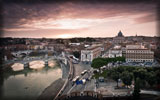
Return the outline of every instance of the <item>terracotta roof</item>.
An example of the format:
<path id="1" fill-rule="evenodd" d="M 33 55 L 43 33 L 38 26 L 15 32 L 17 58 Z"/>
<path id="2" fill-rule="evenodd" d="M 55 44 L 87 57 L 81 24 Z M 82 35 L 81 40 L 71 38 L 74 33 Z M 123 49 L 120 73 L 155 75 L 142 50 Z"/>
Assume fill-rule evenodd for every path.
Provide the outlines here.
<path id="1" fill-rule="evenodd" d="M 92 47 L 86 48 L 86 50 L 93 50 L 101 46 L 94 46 Z"/>

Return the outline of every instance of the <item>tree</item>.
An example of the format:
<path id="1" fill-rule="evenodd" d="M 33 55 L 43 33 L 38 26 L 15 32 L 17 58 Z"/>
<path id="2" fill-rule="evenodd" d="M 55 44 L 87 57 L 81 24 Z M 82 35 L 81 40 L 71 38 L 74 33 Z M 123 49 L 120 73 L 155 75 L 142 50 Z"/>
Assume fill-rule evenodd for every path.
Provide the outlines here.
<path id="1" fill-rule="evenodd" d="M 160 83 L 160 76 L 159 78 L 160 74 L 160 70 L 156 70 L 158 71 L 155 71 L 155 74 L 158 86 Z"/>
<path id="2" fill-rule="evenodd" d="M 3 48 L 0 53 L 0 65 L 4 64 L 3 63 L 4 61 L 4 54 L 5 50 Z M 3 66 L 0 66 L 0 72 L 2 68 L 2 67 Z"/>
<path id="3" fill-rule="evenodd" d="M 134 73 L 134 77 L 136 80 L 137 77 L 143 80 L 145 80 L 147 77 L 146 78 L 147 74 L 147 70 L 143 68 L 140 68 L 138 69 L 133 72 Z"/>
<path id="4" fill-rule="evenodd" d="M 94 42 L 96 40 L 93 38 L 88 37 L 84 39 L 86 40 L 84 41 L 90 42 Z"/>
<path id="5" fill-rule="evenodd" d="M 4 50 L 0 50 L 3 52 L 0 52 L 0 97 L 2 97 L 3 89 L 2 87 L 4 82 L 4 72 L 2 64 L 3 64 L 4 60 Z"/>
<path id="6" fill-rule="evenodd" d="M 95 68 L 99 68 L 109 63 L 110 62 L 123 61 L 124 61 L 124 57 L 118 57 L 114 58 L 97 58 L 93 59 L 92 64 L 91 66 Z"/>
<path id="7" fill-rule="evenodd" d="M 121 66 L 116 68 L 115 67 L 116 71 L 118 71 L 120 73 L 124 72 L 125 70 L 126 72 L 126 66 Z"/>
<path id="8" fill-rule="evenodd" d="M 125 61 L 125 57 L 117 57 L 116 56 L 115 61 L 120 61 L 124 62 Z"/>
<path id="9" fill-rule="evenodd" d="M 121 74 L 121 78 L 124 84 L 127 85 L 127 86 L 132 84 L 133 76 L 133 74 L 127 71 L 125 71 Z"/>
<path id="10" fill-rule="evenodd" d="M 107 64 L 106 60 L 105 62 L 103 58 L 97 58 L 93 60 L 91 66 L 94 68 L 99 68 Z"/>
<path id="11" fill-rule="evenodd" d="M 149 72 L 147 75 L 146 81 L 147 81 L 150 86 L 152 86 L 156 83 L 156 79 L 155 74 L 154 72 Z"/>
<path id="12" fill-rule="evenodd" d="M 116 81 L 117 83 L 117 88 L 118 86 L 118 80 L 120 77 L 120 73 L 115 71 L 114 70 L 111 74 L 112 79 Z"/>
<path id="13" fill-rule="evenodd" d="M 137 67 L 128 66 L 127 68 L 125 65 L 126 71 L 131 72 L 133 72 L 136 68 Z"/>
<path id="14" fill-rule="evenodd" d="M 76 51 L 74 51 L 73 54 L 76 58 L 79 58 L 80 56 L 80 52 Z"/>
<path id="15" fill-rule="evenodd" d="M 134 90 L 133 94 L 133 98 L 134 100 L 138 100 L 140 96 L 140 80 L 141 79 L 137 78 L 135 80 Z"/>

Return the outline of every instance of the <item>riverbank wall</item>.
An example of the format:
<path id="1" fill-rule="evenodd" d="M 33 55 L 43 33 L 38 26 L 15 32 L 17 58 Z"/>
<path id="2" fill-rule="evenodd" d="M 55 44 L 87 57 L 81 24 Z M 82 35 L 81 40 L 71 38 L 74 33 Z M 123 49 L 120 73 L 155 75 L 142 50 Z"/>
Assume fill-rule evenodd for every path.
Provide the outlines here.
<path id="1" fill-rule="evenodd" d="M 54 82 L 44 90 L 40 96 L 39 96 L 37 100 L 51 100 L 56 99 L 59 95 L 60 97 L 60 95 L 63 91 L 67 85 L 68 83 L 68 77 L 70 76 L 72 69 L 71 71 L 72 67 L 71 69 L 72 66 L 69 64 L 71 64 L 67 59 L 67 64 L 64 64 L 61 60 L 57 59 L 56 59 L 58 62 L 62 70 L 62 78 L 59 79 Z"/>

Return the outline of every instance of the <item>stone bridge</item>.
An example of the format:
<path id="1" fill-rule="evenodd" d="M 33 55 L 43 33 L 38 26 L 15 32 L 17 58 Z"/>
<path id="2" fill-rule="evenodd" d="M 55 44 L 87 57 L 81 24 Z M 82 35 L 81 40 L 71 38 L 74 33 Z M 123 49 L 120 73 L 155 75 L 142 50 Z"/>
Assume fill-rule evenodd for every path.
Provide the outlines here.
<path id="1" fill-rule="evenodd" d="M 18 57 L 23 54 L 27 55 L 31 53 L 33 51 L 31 50 L 24 50 L 26 51 L 22 51 L 12 52 L 12 56 L 13 55 L 16 57 Z"/>
<path id="2" fill-rule="evenodd" d="M 12 63 L 19 63 L 24 64 L 25 67 L 28 66 L 31 61 L 40 60 L 44 61 L 47 66 L 48 62 L 48 61 L 56 59 L 56 60 L 60 60 L 62 62 L 66 65 L 67 63 L 67 59 L 65 57 L 53 56 L 51 57 L 43 57 L 45 58 L 41 57 L 31 57 L 24 60 L 19 61 L 15 61 Z"/>

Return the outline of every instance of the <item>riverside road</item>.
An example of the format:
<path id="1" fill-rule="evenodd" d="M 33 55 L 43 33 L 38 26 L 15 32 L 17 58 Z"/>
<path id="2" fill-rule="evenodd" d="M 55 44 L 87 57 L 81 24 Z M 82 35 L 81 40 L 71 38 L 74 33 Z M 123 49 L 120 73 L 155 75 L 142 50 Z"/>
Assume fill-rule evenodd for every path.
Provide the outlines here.
<path id="1" fill-rule="evenodd" d="M 72 85 L 72 80 L 69 80 L 69 81 L 65 89 L 62 94 L 62 95 L 66 95 L 71 93 L 72 92 L 78 91 L 81 92 L 91 90 L 93 90 L 91 91 L 95 90 L 95 80 L 93 79 L 89 81 L 86 81 L 86 84 L 75 85 L 77 84 Z M 81 73 L 83 70 L 90 70 L 91 68 L 91 66 L 89 65 L 84 64 L 80 62 L 79 64 L 73 64 L 74 69 L 73 67 L 73 69 L 74 73 L 73 78 L 77 76 L 80 76 L 80 80 L 83 79 L 89 78 L 91 75 L 91 73 L 87 73 L 82 76 Z"/>

